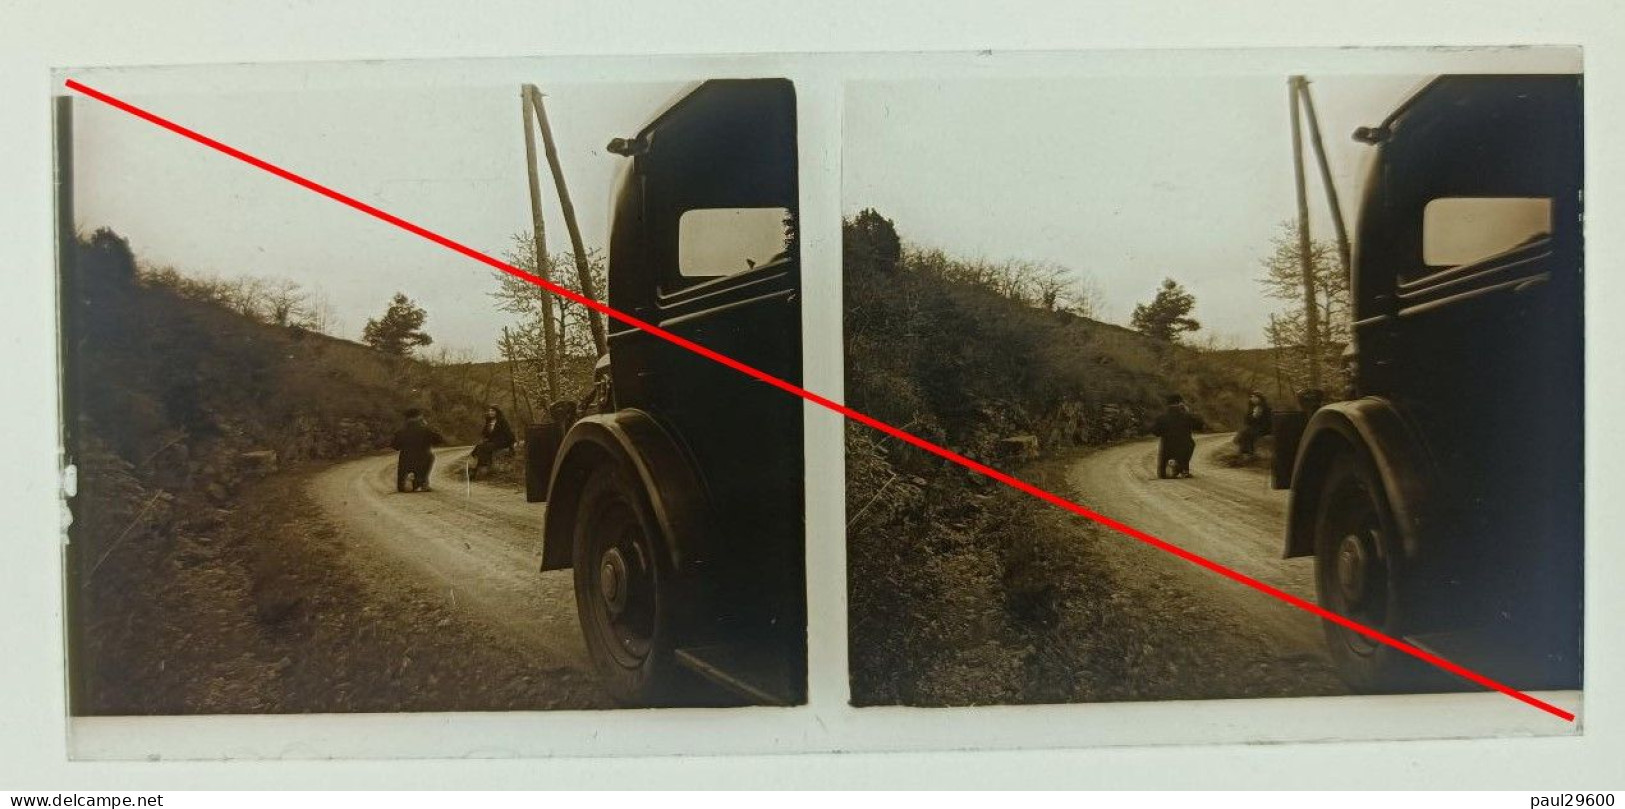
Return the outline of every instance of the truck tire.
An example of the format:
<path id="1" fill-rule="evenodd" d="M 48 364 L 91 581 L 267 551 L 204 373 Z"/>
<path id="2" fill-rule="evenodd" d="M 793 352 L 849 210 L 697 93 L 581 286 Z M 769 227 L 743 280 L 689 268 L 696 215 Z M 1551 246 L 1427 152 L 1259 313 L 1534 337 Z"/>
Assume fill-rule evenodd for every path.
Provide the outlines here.
<path id="1" fill-rule="evenodd" d="M 1404 609 L 1397 546 L 1397 529 L 1384 489 L 1370 462 L 1351 449 L 1334 454 L 1324 476 L 1316 511 L 1314 538 L 1318 600 L 1324 608 L 1397 639 L 1403 628 Z M 1330 621 L 1322 621 L 1329 651 L 1341 677 L 1358 693 L 1387 693 L 1413 691 L 1429 678 L 1429 666 L 1409 654 Z"/>
<path id="2" fill-rule="evenodd" d="M 619 462 L 608 459 L 597 462 L 582 485 L 577 502 L 572 539 L 573 567 L 577 609 L 590 657 L 613 699 L 627 705 L 660 705 L 671 696 L 675 680 L 672 576 L 662 535 L 640 484 Z"/>

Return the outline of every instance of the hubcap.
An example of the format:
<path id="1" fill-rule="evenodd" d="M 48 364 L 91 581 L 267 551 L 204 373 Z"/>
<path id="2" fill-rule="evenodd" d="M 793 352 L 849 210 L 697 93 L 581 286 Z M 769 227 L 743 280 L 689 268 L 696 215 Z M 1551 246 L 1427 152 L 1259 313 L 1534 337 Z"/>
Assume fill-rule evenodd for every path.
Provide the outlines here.
<path id="1" fill-rule="evenodd" d="M 1350 608 L 1360 607 L 1365 598 L 1368 576 L 1367 566 L 1369 562 L 1369 556 L 1362 538 L 1351 533 L 1341 540 L 1337 553 L 1336 578 L 1345 603 Z"/>
<path id="2" fill-rule="evenodd" d="M 627 602 L 627 583 L 628 573 L 626 561 L 619 548 L 612 547 L 604 552 L 599 569 L 599 592 L 611 616 L 618 617 L 625 609 Z"/>
<path id="3" fill-rule="evenodd" d="M 1338 614 L 1381 631 L 1389 631 L 1388 618 L 1389 583 L 1386 557 L 1382 554 L 1383 536 L 1378 517 L 1378 508 L 1364 487 L 1350 485 L 1333 493 L 1319 530 L 1322 542 L 1329 544 L 1328 553 L 1323 557 L 1319 582 L 1324 603 Z M 1371 657 L 1379 647 L 1375 641 L 1346 627 L 1337 627 L 1334 634 L 1339 644 L 1358 657 Z"/>
<path id="4" fill-rule="evenodd" d="M 621 666 L 631 668 L 640 666 L 649 653 L 657 621 L 656 584 L 645 545 L 648 541 L 642 532 L 635 513 L 623 497 L 608 495 L 588 508 L 580 530 L 591 537 L 596 562 L 582 567 L 588 579 L 580 584 L 591 600 L 583 603 L 589 606 L 582 620 L 591 626 L 590 636 L 600 639 L 603 649 Z"/>

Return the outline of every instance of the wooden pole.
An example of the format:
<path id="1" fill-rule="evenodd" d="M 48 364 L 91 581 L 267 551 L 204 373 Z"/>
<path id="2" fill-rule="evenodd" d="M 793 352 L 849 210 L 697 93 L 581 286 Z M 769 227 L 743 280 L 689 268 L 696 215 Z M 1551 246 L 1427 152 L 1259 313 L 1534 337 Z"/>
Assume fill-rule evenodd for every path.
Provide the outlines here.
<path id="1" fill-rule="evenodd" d="M 1275 314 L 1269 315 L 1272 357 L 1272 364 L 1274 373 L 1275 387 L 1278 402 L 1284 402 L 1286 398 L 1283 387 L 1280 351 L 1280 334 Z"/>
<path id="2" fill-rule="evenodd" d="M 517 418 L 519 410 L 519 402 L 515 369 L 515 363 L 513 355 L 513 344 L 508 328 L 504 326 L 503 331 L 504 352 L 506 356 L 510 381 L 510 412 Z"/>
<path id="3" fill-rule="evenodd" d="M 1351 270 L 1351 248 L 1337 191 L 1333 180 L 1308 82 L 1304 79 L 1299 86 L 1309 127 L 1311 142 L 1330 209 L 1336 237 L 1341 271 L 1347 279 Z"/>
<path id="4" fill-rule="evenodd" d="M 572 244 L 581 292 L 587 299 L 600 300 L 591 277 L 586 255 L 554 140 L 546 114 L 542 94 L 534 85 L 525 85 L 532 98 L 531 106 L 542 134 L 545 155 L 548 161 L 560 201 L 561 209 Z M 607 353 L 607 342 L 602 314 L 595 310 L 589 310 L 587 314 L 597 356 L 602 356 Z"/>
<path id="5" fill-rule="evenodd" d="M 523 129 L 526 152 L 526 164 L 533 229 L 533 249 L 537 274 L 544 280 L 551 280 L 541 202 L 535 139 L 531 124 L 532 110 L 531 88 L 527 85 L 521 88 Z M 539 295 L 543 314 L 544 348 L 544 374 L 549 400 L 559 399 L 559 349 L 554 317 L 554 295 L 543 292 Z"/>
<path id="6" fill-rule="evenodd" d="M 1305 80 L 1302 76 L 1292 76 L 1289 80 L 1289 89 L 1296 196 L 1299 257 L 1304 287 L 1305 315 L 1305 346 L 1308 358 L 1308 388 L 1317 390 L 1320 386 L 1319 321 L 1308 218 L 1306 182 L 1303 161 L 1303 142 L 1300 109 L 1300 88 Z"/>

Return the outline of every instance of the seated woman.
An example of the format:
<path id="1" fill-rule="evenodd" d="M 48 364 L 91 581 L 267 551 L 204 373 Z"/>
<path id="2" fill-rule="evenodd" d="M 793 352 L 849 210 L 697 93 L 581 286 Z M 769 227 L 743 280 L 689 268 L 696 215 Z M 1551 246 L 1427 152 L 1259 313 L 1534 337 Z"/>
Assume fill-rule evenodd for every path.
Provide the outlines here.
<path id="1" fill-rule="evenodd" d="M 496 452 L 511 449 L 515 444 L 515 437 L 507 420 L 499 408 L 494 405 L 489 405 L 486 410 L 486 417 L 481 432 L 481 440 L 474 448 L 473 453 L 476 463 L 470 475 L 477 478 L 481 471 L 489 471 L 493 462 L 493 457 Z"/>
<path id="2" fill-rule="evenodd" d="M 1261 392 L 1254 390 L 1249 393 L 1247 408 L 1243 418 L 1243 426 L 1237 432 L 1234 440 L 1243 458 L 1251 458 L 1255 455 L 1257 440 L 1270 434 L 1272 422 L 1272 410 L 1267 400 Z"/>

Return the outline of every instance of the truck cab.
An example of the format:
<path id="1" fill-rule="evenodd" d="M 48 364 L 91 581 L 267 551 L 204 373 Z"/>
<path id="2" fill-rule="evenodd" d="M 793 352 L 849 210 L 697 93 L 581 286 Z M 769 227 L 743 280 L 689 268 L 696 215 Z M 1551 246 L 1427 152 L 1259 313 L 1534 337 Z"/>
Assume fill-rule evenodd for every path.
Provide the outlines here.
<path id="1" fill-rule="evenodd" d="M 805 695 L 805 625 L 802 414 L 801 400 L 642 330 L 611 322 L 607 365 L 600 360 L 598 390 L 580 409 L 563 406 L 529 443 L 527 470 L 534 498 L 546 498 L 542 570 L 573 568 L 578 617 L 594 665 L 617 700 L 635 705 L 797 704 Z M 607 148 L 627 159 L 615 195 L 609 250 L 608 303 L 615 308 L 792 383 L 801 383 L 800 274 L 795 99 L 789 80 L 705 81 L 629 138 L 617 138 Z"/>
<path id="2" fill-rule="evenodd" d="M 1314 556 L 1320 603 L 1331 610 L 1520 688 L 1573 687 L 1579 683 L 1583 529 L 1583 421 L 1582 128 L 1581 79 L 1573 75 L 1439 77 L 1379 124 L 1355 133 L 1376 150 L 1361 204 L 1353 267 L 1353 398 L 1323 407 L 1308 417 L 1293 456 L 1286 556 Z M 1328 622 L 1326 639 L 1342 675 L 1359 691 L 1409 691 L 1440 687 L 1433 671 L 1410 656 Z"/>

